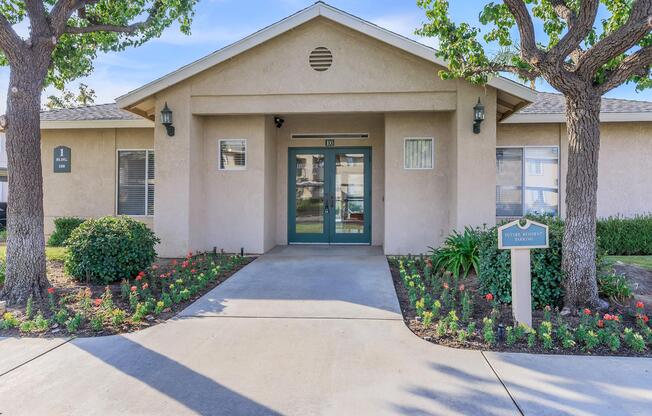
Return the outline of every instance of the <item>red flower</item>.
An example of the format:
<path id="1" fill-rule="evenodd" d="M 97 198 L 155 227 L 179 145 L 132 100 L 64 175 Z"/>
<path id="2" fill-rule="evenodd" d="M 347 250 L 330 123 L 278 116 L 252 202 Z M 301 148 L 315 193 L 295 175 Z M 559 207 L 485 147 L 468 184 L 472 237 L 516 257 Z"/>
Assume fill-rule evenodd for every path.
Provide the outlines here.
<path id="1" fill-rule="evenodd" d="M 183 262 L 181 267 L 185 269 L 186 268 L 189 266 L 189 262 L 187 261 L 185 261 Z"/>
<path id="2" fill-rule="evenodd" d="M 148 289 L 149 285 L 150 284 L 146 283 L 144 284 L 143 284 L 142 288 L 143 290 Z"/>
<path id="3" fill-rule="evenodd" d="M 141 281 L 142 280 L 142 276 L 138 275 L 136 278 L 137 281 Z"/>
<path id="4" fill-rule="evenodd" d="M 102 299 L 100 298 L 96 298 L 95 300 L 94 298 L 94 302 L 95 306 L 99 307 L 101 304 L 102 303 Z"/>
<path id="5" fill-rule="evenodd" d="M 603 328 L 604 326 L 604 322 L 603 320 L 599 320 L 597 324 L 599 326 L 597 327 Z"/>
<path id="6" fill-rule="evenodd" d="M 137 291 L 137 287 L 135 286 L 133 286 L 130 288 L 131 292 L 135 292 Z"/>
<path id="7" fill-rule="evenodd" d="M 55 293 L 55 289 L 52 287 L 51 287 L 47 289 L 48 294 L 53 295 Z"/>
<path id="8" fill-rule="evenodd" d="M 587 316 L 592 314 L 591 310 L 587 308 L 585 308 L 583 312 L 585 316 L 586 314 Z"/>
<path id="9" fill-rule="evenodd" d="M 613 320 L 613 316 L 609 314 L 605 314 L 603 318 L 604 320 L 609 321 Z"/>
<path id="10" fill-rule="evenodd" d="M 489 293 L 485 295 L 485 299 L 488 301 L 492 301 L 494 298 L 493 294 Z"/>
<path id="11" fill-rule="evenodd" d="M 142 277 L 143 277 L 147 274 L 143 271 L 140 271 L 138 275 Z"/>
<path id="12" fill-rule="evenodd" d="M 614 321 L 619 322 L 620 320 L 619 316 L 617 315 L 613 315 L 612 318 Z"/>
<path id="13" fill-rule="evenodd" d="M 167 277 L 166 274 L 161 274 L 160 277 L 162 279 L 166 278 Z"/>
<path id="14" fill-rule="evenodd" d="M 646 315 L 642 315 L 641 318 L 642 319 L 644 323 L 648 323 L 649 319 L 650 318 Z"/>
<path id="15" fill-rule="evenodd" d="M 640 301 L 639 300 L 636 304 L 636 308 L 641 309 L 645 308 L 644 307 L 644 304 Z"/>
<path id="16" fill-rule="evenodd" d="M 195 274 L 197 271 L 194 269 L 192 269 L 191 272 L 191 274 Z"/>
<path id="17" fill-rule="evenodd" d="M 191 250 L 190 253 L 189 251 L 186 258 L 188 259 L 192 258 L 193 253 L 192 252 Z"/>

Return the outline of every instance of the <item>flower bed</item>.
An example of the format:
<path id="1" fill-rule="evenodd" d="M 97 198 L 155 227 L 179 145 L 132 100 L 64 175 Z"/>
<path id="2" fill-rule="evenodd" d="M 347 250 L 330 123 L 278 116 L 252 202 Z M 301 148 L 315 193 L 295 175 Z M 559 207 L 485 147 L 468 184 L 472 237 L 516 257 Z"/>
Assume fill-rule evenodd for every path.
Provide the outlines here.
<path id="1" fill-rule="evenodd" d="M 389 261 L 405 322 L 415 334 L 431 342 L 455 347 L 487 350 L 566 354 L 648 356 L 652 356 L 652 332 L 643 302 L 637 302 L 633 308 L 616 309 L 599 313 L 587 309 L 570 316 L 561 316 L 557 308 L 545 307 L 541 310 L 533 311 L 533 328 L 522 326 L 514 326 L 510 305 L 500 303 L 492 293 L 482 293 L 474 275 L 464 278 L 455 277 L 451 272 L 435 271 L 431 260 L 423 257 L 391 257 Z"/>
<path id="2" fill-rule="evenodd" d="M 48 262 L 49 278 L 54 287 L 48 288 L 48 301 L 39 306 L 30 300 L 25 308 L 9 310 L 0 317 L 0 336 L 96 336 L 130 332 L 162 322 L 175 315 L 186 306 L 222 282 L 250 262 L 252 258 L 219 254 L 190 254 L 182 260 L 174 260 L 164 265 L 155 264 L 140 273 L 133 279 L 106 286 L 79 284 L 63 273 L 63 265 L 59 262 Z"/>

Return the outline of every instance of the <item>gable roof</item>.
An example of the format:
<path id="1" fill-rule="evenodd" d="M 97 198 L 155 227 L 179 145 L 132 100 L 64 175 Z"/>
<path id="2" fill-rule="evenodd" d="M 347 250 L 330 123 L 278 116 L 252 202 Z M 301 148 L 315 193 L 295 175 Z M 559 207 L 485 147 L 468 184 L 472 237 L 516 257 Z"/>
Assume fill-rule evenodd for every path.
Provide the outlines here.
<path id="1" fill-rule="evenodd" d="M 501 123 L 507 124 L 536 123 L 565 123 L 565 119 L 566 103 L 563 95 L 558 93 L 539 92 L 535 101 Z M 652 102 L 632 100 L 607 98 L 602 98 L 600 118 L 602 122 L 650 121 L 652 121 Z"/>
<path id="2" fill-rule="evenodd" d="M 153 122 L 140 116 L 119 108 L 115 103 L 104 104 L 64 109 L 59 109 L 40 112 L 41 129 L 87 128 L 135 128 L 154 127 Z"/>
<path id="3" fill-rule="evenodd" d="M 126 108 L 136 105 L 154 94 L 238 55 L 320 16 L 328 19 L 380 41 L 432 62 L 440 66 L 447 67 L 446 62 L 436 56 L 436 50 L 420 43 L 402 36 L 331 6 L 319 0 L 314 4 L 235 43 L 230 45 L 126 94 L 117 98 L 117 103 L 120 108 Z M 530 103 L 536 99 L 536 91 L 506 78 L 497 77 L 490 80 L 489 85 Z"/>

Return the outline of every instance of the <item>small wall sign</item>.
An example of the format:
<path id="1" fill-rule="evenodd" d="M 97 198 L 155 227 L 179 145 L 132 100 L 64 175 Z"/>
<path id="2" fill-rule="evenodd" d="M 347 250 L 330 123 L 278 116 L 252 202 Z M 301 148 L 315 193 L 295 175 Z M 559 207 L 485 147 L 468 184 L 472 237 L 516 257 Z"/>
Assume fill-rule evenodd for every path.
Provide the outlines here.
<path id="1" fill-rule="evenodd" d="M 325 142 L 325 147 L 335 147 L 335 140 L 333 139 L 326 139 Z"/>
<path id="2" fill-rule="evenodd" d="M 64 146 L 59 146 L 54 149 L 53 162 L 54 169 L 54 173 L 71 173 L 71 148 Z"/>
<path id="3" fill-rule="evenodd" d="M 530 249 L 549 248 L 549 233 L 548 226 L 528 220 L 522 225 L 520 219 L 504 225 L 498 228 L 498 241 L 499 249 L 511 249 L 512 306 L 513 316 L 517 323 L 532 327 L 531 275 Z"/>

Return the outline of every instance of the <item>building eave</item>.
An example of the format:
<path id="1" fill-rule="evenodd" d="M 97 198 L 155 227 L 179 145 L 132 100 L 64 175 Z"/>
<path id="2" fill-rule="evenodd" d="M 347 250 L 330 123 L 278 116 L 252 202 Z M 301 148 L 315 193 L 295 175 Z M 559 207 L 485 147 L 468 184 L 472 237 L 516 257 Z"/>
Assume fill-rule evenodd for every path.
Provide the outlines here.
<path id="1" fill-rule="evenodd" d="M 565 114 L 558 113 L 548 114 L 529 114 L 514 114 L 507 118 L 501 121 L 501 124 L 535 124 L 539 123 L 543 124 L 550 123 L 566 123 L 566 118 Z M 605 123 L 610 122 L 618 123 L 619 122 L 652 122 L 652 112 L 634 112 L 624 113 L 602 112 L 600 115 L 600 121 Z"/>

